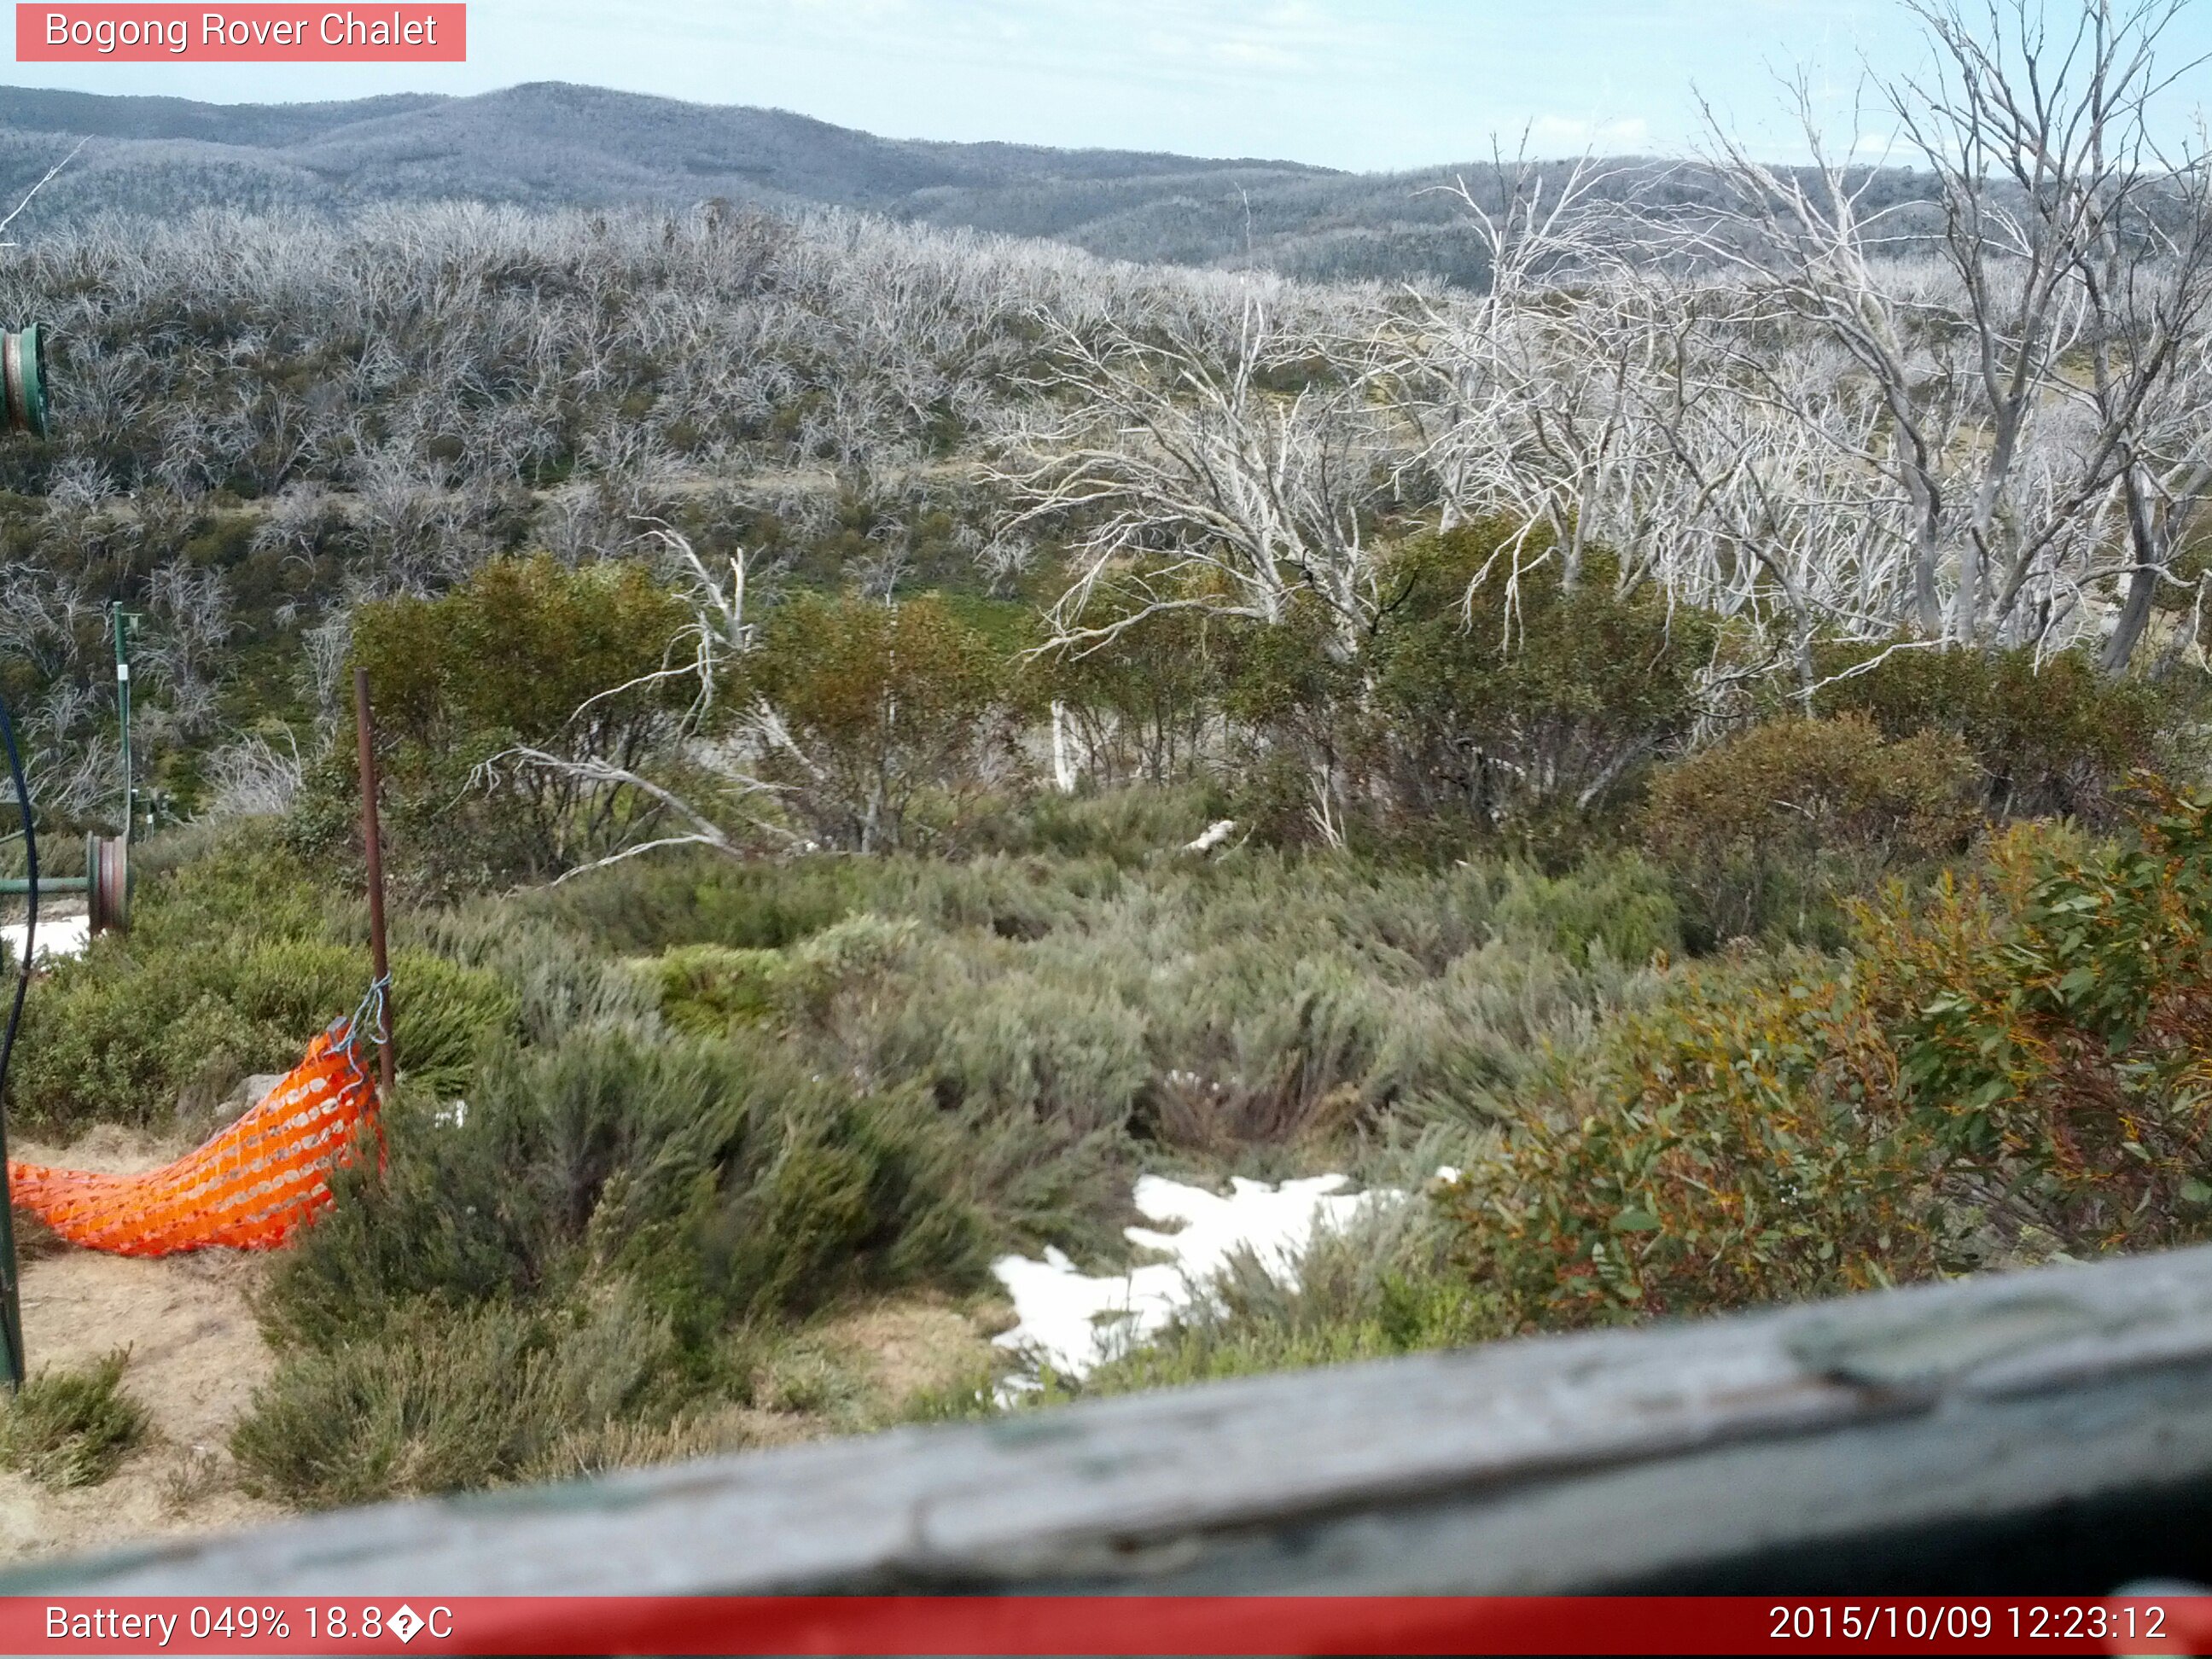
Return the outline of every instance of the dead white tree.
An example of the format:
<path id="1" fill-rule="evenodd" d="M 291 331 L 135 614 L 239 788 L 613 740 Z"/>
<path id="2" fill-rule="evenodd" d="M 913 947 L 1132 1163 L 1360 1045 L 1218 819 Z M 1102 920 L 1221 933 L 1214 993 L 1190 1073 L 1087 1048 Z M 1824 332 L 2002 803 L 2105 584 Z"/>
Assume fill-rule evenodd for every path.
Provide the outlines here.
<path id="1" fill-rule="evenodd" d="M 1443 529 L 1473 514 L 1500 516 L 1524 528 L 1503 550 L 1507 585 L 1517 580 L 1532 532 L 1548 532 L 1531 562 L 1559 559 L 1565 584 L 1578 581 L 1586 550 L 1613 527 L 1618 501 L 1634 495 L 1645 431 L 1630 419 L 1633 383 L 1653 369 L 1662 348 L 1638 283 L 1627 279 L 1614 223 L 1595 194 L 1610 175 L 1584 157 L 1555 177 L 1526 158 L 1493 161 L 1483 189 L 1461 178 L 1447 191 L 1459 200 L 1486 257 L 1488 285 L 1475 297 L 1431 296 L 1409 285 L 1413 326 L 1382 325 L 1374 375 L 1419 437 L 1399 465 L 1401 476 L 1419 471 L 1433 479 Z"/>
<path id="2" fill-rule="evenodd" d="M 286 748 L 281 751 L 258 733 L 246 733 L 210 752 L 204 767 L 210 794 L 204 814 L 210 818 L 280 817 L 289 812 L 304 784 L 306 763 L 289 728 L 284 732 Z"/>
<path id="3" fill-rule="evenodd" d="M 1074 577 L 1051 617 L 1060 645 L 1076 649 L 1099 643 L 1163 610 L 1196 608 L 1270 624 L 1285 622 L 1301 594 L 1322 607 L 1325 648 L 1340 662 L 1357 657 L 1382 601 L 1369 523 L 1389 500 L 1389 418 L 1368 398 L 1361 363 L 1344 358 L 1340 342 L 1309 331 L 1290 331 L 1255 298 L 1248 300 L 1228 337 L 1140 337 L 1117 321 L 1085 331 L 1046 319 L 1059 366 L 1037 388 L 1041 401 L 1012 424 L 988 477 L 1019 503 L 1008 532 L 1050 520 L 1075 541 Z M 1143 599 L 1098 621 L 1088 614 L 1094 592 L 1110 574 L 1142 591 Z"/>
<path id="4" fill-rule="evenodd" d="M 214 712 L 222 648 L 238 630 L 234 602 L 222 571 L 174 558 L 155 568 L 147 586 L 150 627 L 138 654 L 148 679 L 166 694 L 158 713 L 161 720 L 188 736 L 204 728 Z"/>
<path id="5" fill-rule="evenodd" d="M 2124 667 L 2141 636 L 2156 587 L 2195 509 L 2156 508 L 2160 493 L 2201 481 L 2153 430 L 2175 431 L 2173 409 L 2212 409 L 2195 351 L 2212 294 L 2212 196 L 2203 145 L 2169 154 L 2160 140 L 2179 67 L 2160 60 L 2181 0 L 2086 0 L 2061 10 L 2036 0 L 1994 0 L 1973 9 L 1946 0 L 1913 5 L 1928 29 L 1932 68 L 1875 88 L 1908 155 L 1935 184 L 1936 204 L 1868 206 L 1878 173 L 1826 149 L 1802 82 L 1796 102 L 1814 165 L 1792 170 L 1759 161 L 1714 121 L 1713 166 L 1734 194 L 1728 210 L 1677 222 L 1685 246 L 1735 269 L 1786 316 L 1839 345 L 1883 406 L 1882 431 L 1865 460 L 1910 508 L 1910 609 L 1897 619 L 1929 637 L 1974 645 L 2043 640 L 2062 614 L 2077 631 L 2098 625 L 2076 600 L 2112 614 L 2106 665 Z M 2101 527 L 2117 500 L 2126 557 L 2104 555 Z"/>

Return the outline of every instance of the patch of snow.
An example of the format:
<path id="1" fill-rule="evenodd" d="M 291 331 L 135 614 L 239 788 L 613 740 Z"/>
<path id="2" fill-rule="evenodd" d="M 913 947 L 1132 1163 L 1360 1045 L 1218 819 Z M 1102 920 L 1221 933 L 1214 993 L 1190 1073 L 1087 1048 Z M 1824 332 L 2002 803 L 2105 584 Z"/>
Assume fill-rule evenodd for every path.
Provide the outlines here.
<path id="1" fill-rule="evenodd" d="M 36 934 L 37 954 L 40 958 L 72 957 L 82 954 L 88 943 L 90 918 L 87 914 L 40 918 Z M 11 960 L 21 960 L 26 928 L 22 922 L 0 925 L 0 938 L 5 939 Z"/>
<path id="2" fill-rule="evenodd" d="M 1223 819 L 1212 823 L 1197 837 L 1185 845 L 1183 851 L 1202 854 L 1210 854 L 1222 845 L 1237 828 L 1237 821 L 1231 819 Z"/>
<path id="3" fill-rule="evenodd" d="M 994 1340 L 999 1346 L 1030 1354 L 1062 1376 L 1081 1376 L 1103 1361 L 1150 1339 L 1190 1304 L 1240 1248 L 1249 1249 L 1273 1278 L 1287 1287 L 1295 1284 L 1297 1263 L 1317 1231 L 1342 1228 L 1376 1205 L 1401 1203 L 1407 1195 L 1393 1188 L 1345 1194 L 1347 1176 L 1328 1175 L 1281 1182 L 1280 1186 L 1237 1177 L 1227 1196 L 1158 1176 L 1140 1176 L 1133 1192 L 1137 1209 L 1153 1222 L 1182 1224 L 1173 1232 L 1134 1226 L 1124 1230 L 1132 1243 L 1169 1257 L 1115 1275 L 1086 1276 L 1058 1249 L 1048 1249 L 1042 1261 L 1011 1255 L 994 1263 L 994 1272 L 1014 1303 L 1019 1323 Z"/>

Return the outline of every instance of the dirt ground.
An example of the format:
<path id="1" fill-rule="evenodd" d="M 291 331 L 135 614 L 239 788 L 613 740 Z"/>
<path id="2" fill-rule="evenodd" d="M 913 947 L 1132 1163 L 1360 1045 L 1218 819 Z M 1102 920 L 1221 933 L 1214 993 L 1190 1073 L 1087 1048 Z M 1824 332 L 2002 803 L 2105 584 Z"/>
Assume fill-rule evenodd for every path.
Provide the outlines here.
<path id="1" fill-rule="evenodd" d="M 242 1253 L 216 1250 L 149 1261 L 50 1245 L 24 1262 L 21 1292 L 25 1346 L 31 1370 L 76 1365 L 127 1346 L 125 1386 L 148 1409 L 152 1428 L 111 1479 L 96 1486 L 55 1493 L 13 1472 L 0 1471 L 0 1561 L 92 1548 L 167 1533 L 214 1530 L 245 1525 L 282 1512 L 238 1491 L 228 1449 L 230 1428 L 272 1364 L 248 1303 L 263 1263 Z M 151 1167 L 177 1152 L 104 1127 L 65 1150 L 25 1143 L 11 1149 L 21 1160 L 119 1171 Z"/>
<path id="2" fill-rule="evenodd" d="M 282 1516 L 283 1508 L 240 1492 L 228 1447 L 231 1431 L 274 1364 L 250 1306 L 266 1258 L 221 1249 L 144 1261 L 74 1249 L 27 1239 L 21 1294 L 26 1348 L 32 1370 L 76 1365 L 127 1346 L 124 1387 L 148 1409 L 152 1429 L 106 1483 L 55 1493 L 17 1474 L 0 1469 L 0 1565 L 46 1554 L 94 1550 L 167 1534 L 230 1529 Z M 989 1334 L 1007 1322 L 1011 1310 L 987 1303 L 966 1307 L 933 1297 L 881 1300 L 836 1311 L 794 1337 L 754 1406 L 732 1407 L 670 1451 L 690 1453 L 732 1446 L 769 1446 L 866 1430 L 896 1419 L 916 1395 L 969 1382 L 990 1364 Z M 21 1142 L 11 1150 L 20 1160 L 119 1172 L 151 1168 L 185 1150 L 101 1127 L 66 1149 Z"/>

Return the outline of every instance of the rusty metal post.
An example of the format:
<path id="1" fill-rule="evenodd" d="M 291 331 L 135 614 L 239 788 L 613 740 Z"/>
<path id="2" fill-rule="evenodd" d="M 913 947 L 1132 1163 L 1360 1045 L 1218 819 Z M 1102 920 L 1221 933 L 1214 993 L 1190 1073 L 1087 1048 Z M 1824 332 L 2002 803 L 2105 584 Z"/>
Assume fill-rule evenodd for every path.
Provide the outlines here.
<path id="1" fill-rule="evenodd" d="M 355 674 L 358 754 L 374 972 L 377 984 L 382 988 L 382 1026 L 379 1044 L 379 1092 L 388 1102 L 393 1091 L 396 1071 L 393 1039 L 395 1017 L 389 979 L 385 899 L 378 808 L 378 785 L 368 680 L 366 666 L 356 665 Z"/>

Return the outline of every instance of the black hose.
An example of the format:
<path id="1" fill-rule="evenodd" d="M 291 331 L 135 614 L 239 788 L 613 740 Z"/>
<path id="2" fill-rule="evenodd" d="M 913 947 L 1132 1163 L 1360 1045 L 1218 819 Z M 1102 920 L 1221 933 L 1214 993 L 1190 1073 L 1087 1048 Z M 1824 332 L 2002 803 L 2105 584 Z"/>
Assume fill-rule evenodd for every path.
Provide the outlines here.
<path id="1" fill-rule="evenodd" d="M 4 701 L 0 701 L 0 745 L 3 747 L 22 822 L 27 866 L 27 918 L 20 963 L 4 1037 L 0 1037 L 0 1337 L 3 1337 L 10 1388 L 20 1390 L 26 1376 L 21 1322 L 18 1264 L 13 1228 L 12 1183 L 7 1170 L 6 1078 L 26 1000 L 34 954 L 39 895 L 37 845 L 32 805 L 14 726 Z"/>

